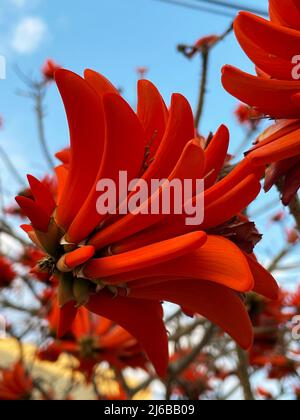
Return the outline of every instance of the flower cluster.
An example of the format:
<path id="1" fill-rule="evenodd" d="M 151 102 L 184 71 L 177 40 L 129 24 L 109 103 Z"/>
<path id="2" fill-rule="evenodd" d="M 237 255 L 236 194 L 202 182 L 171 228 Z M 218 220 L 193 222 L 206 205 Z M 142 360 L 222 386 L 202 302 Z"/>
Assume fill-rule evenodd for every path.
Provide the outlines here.
<path id="1" fill-rule="evenodd" d="M 298 2 L 294 0 L 283 2 L 275 0 L 269 0 L 270 8 L 271 22 L 248 12 L 241 12 L 235 20 L 234 25 L 235 34 L 241 46 L 248 56 L 256 66 L 257 76 L 253 76 L 243 72 L 231 66 L 224 66 L 222 80 L 224 88 L 230 93 L 262 114 L 276 120 L 275 124 L 266 130 L 258 139 L 256 145 L 249 151 L 249 157 L 254 165 L 268 165 L 266 176 L 265 188 L 268 192 L 274 184 L 280 183 L 283 194 L 283 202 L 286 206 L 292 201 L 300 187 L 300 139 L 299 102 L 300 82 L 295 71 L 297 63 L 295 58 L 299 52 L 300 29 L 299 24 L 300 6 Z"/>
<path id="2" fill-rule="evenodd" d="M 196 138 L 192 111 L 186 99 L 178 94 L 173 95 L 169 110 L 154 85 L 147 81 L 140 81 L 137 115 L 106 78 L 91 70 L 86 71 L 84 79 L 68 70 L 57 70 L 56 81 L 65 105 L 70 128 L 71 146 L 59 156 L 64 162 L 56 171 L 58 178 L 57 198 L 53 195 L 47 185 L 30 176 L 29 180 L 31 193 L 29 197 L 19 196 L 16 201 L 32 223 L 23 227 L 30 239 L 49 255 L 39 264 L 40 271 L 55 275 L 59 282 L 59 304 L 61 312 L 58 336 L 62 336 L 69 330 L 80 306 L 85 306 L 89 311 L 114 321 L 138 339 L 160 375 L 165 375 L 168 362 L 168 340 L 163 320 L 162 301 L 175 303 L 191 314 L 201 314 L 217 324 L 239 342 L 242 347 L 247 348 L 252 344 L 252 328 L 245 306 L 238 294 L 254 291 L 272 299 L 277 297 L 277 286 L 271 275 L 258 264 L 252 253 L 256 241 L 252 243 L 251 224 L 242 217 L 230 236 L 231 222 L 259 195 L 262 166 L 253 167 L 247 157 L 222 181 L 219 176 L 227 157 L 230 133 L 223 125 L 205 146 Z M 100 215 L 96 208 L 97 194 L 96 185 L 100 179 L 113 179 L 118 185 L 118 173 L 126 170 L 130 179 L 140 177 L 148 183 L 153 179 L 205 179 L 205 220 L 200 226 L 187 226 L 182 215 L 133 214 L 112 217 Z M 238 231 L 244 232 L 243 239 L 248 238 L 247 251 L 233 242 L 238 241 Z M 223 237 L 222 232 L 227 222 L 229 227 Z M 150 206 L 153 195 L 145 204 Z"/>

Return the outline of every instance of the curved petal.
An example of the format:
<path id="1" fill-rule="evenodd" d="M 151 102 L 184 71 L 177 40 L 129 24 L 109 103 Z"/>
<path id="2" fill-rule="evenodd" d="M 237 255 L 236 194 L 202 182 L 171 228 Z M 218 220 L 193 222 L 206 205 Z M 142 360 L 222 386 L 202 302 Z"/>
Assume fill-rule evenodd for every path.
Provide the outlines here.
<path id="1" fill-rule="evenodd" d="M 284 26 L 300 30 L 300 7 L 299 0 L 269 0 L 269 8 L 271 20 L 274 22 Z"/>
<path id="2" fill-rule="evenodd" d="M 248 12 L 240 12 L 234 23 L 235 32 L 240 44 L 246 53 L 255 65 L 274 78 L 286 80 L 293 80 L 292 71 L 295 65 L 292 61 L 293 57 L 299 54 L 299 49 L 300 35 L 299 31 L 283 27 Z"/>
<path id="3" fill-rule="evenodd" d="M 300 81 L 284 81 L 269 79 L 265 79 L 250 75 L 239 70 L 231 66 L 224 66 L 222 73 L 222 80 L 223 86 L 229 93 L 250 106 L 255 107 L 261 112 L 274 118 L 299 118 L 300 104 L 295 103 L 293 96 L 300 92 Z"/>
<path id="4" fill-rule="evenodd" d="M 84 77 L 86 81 L 98 94 L 101 99 L 103 95 L 107 93 L 113 93 L 119 95 L 119 92 L 117 88 L 113 86 L 113 84 L 106 78 L 102 75 L 95 71 L 90 69 L 86 69 L 84 72 Z"/>
<path id="5" fill-rule="evenodd" d="M 91 328 L 91 324 L 90 319 L 92 315 L 85 308 L 81 307 L 82 308 L 79 308 L 75 319 L 72 326 L 72 333 L 78 342 L 81 338 L 89 336 L 92 333 Z"/>
<path id="6" fill-rule="evenodd" d="M 155 159 L 142 177 L 149 182 L 153 179 L 164 179 L 168 177 L 178 161 L 187 142 L 193 139 L 195 135 L 193 112 L 188 102 L 185 97 L 179 94 L 174 94 L 172 97 L 169 118 L 165 133 L 156 154 Z"/>
<path id="7" fill-rule="evenodd" d="M 114 185 L 119 186 L 119 175 L 120 171 L 126 171 L 129 182 L 138 177 L 141 169 L 145 151 L 145 136 L 144 131 L 137 117 L 131 108 L 120 95 L 112 94 L 106 94 L 103 99 L 106 124 L 105 147 L 102 164 L 96 177 L 90 193 L 67 232 L 67 241 L 74 243 L 79 243 L 88 237 L 107 215 L 99 214 L 97 210 L 97 200 L 99 196 L 97 189 L 98 182 L 102 179 L 107 179 L 114 181 Z"/>
<path id="8" fill-rule="evenodd" d="M 205 217 L 202 227 L 204 230 L 221 225 L 227 221 L 228 221 L 238 213 L 245 209 L 259 194 L 261 190 L 261 184 L 254 175 L 250 175 L 247 177 L 228 192 L 212 203 L 205 208 Z"/>
<path id="9" fill-rule="evenodd" d="M 257 141 L 253 147 L 249 152 L 256 150 L 265 146 L 270 143 L 274 142 L 276 140 L 289 134 L 293 131 L 300 129 L 300 121 L 295 119 L 289 120 L 284 119 L 278 121 L 274 124 L 270 126 L 258 137 Z"/>
<path id="10" fill-rule="evenodd" d="M 292 131 L 289 133 L 264 146 L 258 148 L 249 153 L 249 158 L 253 164 L 258 165 L 264 165 L 298 156 L 300 155 L 300 129 Z"/>
<path id="11" fill-rule="evenodd" d="M 250 160 L 246 158 L 225 178 L 204 193 L 205 213 L 204 221 L 202 225 L 194 227 L 185 225 L 185 216 L 177 215 L 169 216 L 164 220 L 152 227 L 123 240 L 117 242 L 111 248 L 112 253 L 119 253 L 124 252 L 168 239 L 176 236 L 183 235 L 196 229 L 203 229 L 215 227 L 226 222 L 249 205 L 257 196 L 261 189 L 261 185 L 259 181 L 265 170 L 264 166 L 257 166 L 256 168 L 249 164 Z M 251 175 L 252 171 L 256 175 Z"/>
<path id="12" fill-rule="evenodd" d="M 55 157 L 59 160 L 65 165 L 69 165 L 71 160 L 71 155 L 70 148 L 66 148 L 60 151 L 55 154 Z"/>
<path id="13" fill-rule="evenodd" d="M 43 209 L 48 216 L 52 216 L 53 213 L 56 207 L 56 203 L 52 194 L 48 187 L 37 179 L 31 175 L 27 176 L 29 182 L 31 191 L 34 197 L 36 203 L 38 203 Z"/>
<path id="14" fill-rule="evenodd" d="M 57 181 L 57 204 L 59 205 L 63 196 L 64 191 L 67 183 L 68 177 L 68 171 L 64 165 L 61 165 L 57 167 L 56 166 L 55 170 Z"/>
<path id="15" fill-rule="evenodd" d="M 212 187 L 205 191 L 205 204 L 206 208 L 217 200 L 225 194 L 226 194 L 236 187 L 250 175 L 254 175 L 258 181 L 261 179 L 265 171 L 265 165 L 258 166 L 254 166 L 249 158 L 245 157 L 228 175 Z"/>
<path id="16" fill-rule="evenodd" d="M 214 185 L 218 178 L 227 156 L 230 138 L 229 131 L 226 126 L 222 125 L 218 130 L 205 151 L 205 189 L 207 189 L 213 185 Z"/>
<path id="17" fill-rule="evenodd" d="M 138 101 L 137 114 L 145 130 L 146 136 L 146 144 L 149 149 L 149 155 L 147 161 L 150 162 L 154 158 L 164 136 L 169 116 L 169 112 L 163 99 L 156 87 L 149 81 L 145 80 L 140 80 L 138 83 Z"/>
<path id="18" fill-rule="evenodd" d="M 161 213 L 157 214 L 149 210 L 152 209 L 152 203 L 160 203 L 164 191 L 170 187 L 167 181 L 160 189 L 155 192 L 147 201 L 143 203 L 142 208 L 146 210 L 146 215 L 142 211 L 137 214 L 131 213 L 119 220 L 98 232 L 90 239 L 89 243 L 99 249 L 117 242 L 149 227 L 168 217 L 168 215 Z M 198 140 L 195 139 L 187 143 L 173 171 L 169 176 L 169 181 L 175 180 L 197 180 L 202 178 L 205 162 L 204 157 L 204 153 Z M 171 207 L 169 212 L 172 213 Z"/>
<path id="19" fill-rule="evenodd" d="M 76 307 L 76 302 L 72 301 L 70 301 L 65 305 L 61 308 L 59 310 L 58 330 L 57 332 L 58 338 L 62 338 L 63 337 L 69 332 L 76 317 L 78 309 Z"/>
<path id="20" fill-rule="evenodd" d="M 86 306 L 91 312 L 112 320 L 121 326 L 136 338 L 146 352 L 150 360 L 153 364 L 159 376 L 165 377 L 167 371 L 169 355 L 168 348 L 168 341 L 167 334 L 163 320 L 163 312 L 161 304 L 156 301 L 150 301 L 142 299 L 135 299 L 119 297 L 115 298 L 109 293 L 104 291 L 96 295 L 92 296 L 89 302 Z"/>
<path id="21" fill-rule="evenodd" d="M 140 284 L 143 285 L 143 279 L 152 278 L 162 278 L 170 279 L 170 288 L 174 278 L 196 279 L 200 282 L 206 280 L 223 285 L 239 292 L 246 292 L 252 290 L 254 284 L 254 280 L 245 257 L 238 247 L 230 241 L 222 237 L 212 236 L 208 236 L 207 242 L 201 247 L 189 253 L 178 258 L 150 266 L 146 269 L 141 269 L 133 270 L 127 273 L 121 273 L 117 275 L 103 278 L 106 284 L 118 284 L 129 283 L 136 280 L 140 280 Z"/>
<path id="22" fill-rule="evenodd" d="M 292 200 L 295 196 L 300 188 L 300 159 L 297 164 L 289 171 L 285 179 L 283 197 L 283 204 L 287 206 L 291 203 Z"/>
<path id="23" fill-rule="evenodd" d="M 50 222 L 50 216 L 44 211 L 43 207 L 34 201 L 26 197 L 22 196 L 16 197 L 16 201 L 25 214 L 31 222 L 33 227 L 39 231 L 46 233 L 48 229 Z"/>
<path id="24" fill-rule="evenodd" d="M 181 237 L 177 237 L 168 241 L 162 242 L 122 254 L 92 260 L 87 263 L 84 268 L 84 274 L 87 278 L 94 279 L 101 279 L 107 277 L 114 276 L 137 270 L 145 270 L 154 265 L 160 264 L 175 259 L 195 250 L 202 246 L 205 242 L 207 237 L 204 232 L 195 232 Z"/>
<path id="25" fill-rule="evenodd" d="M 135 339 L 125 330 L 116 324 L 114 327 L 103 336 L 102 336 L 100 340 L 100 344 L 101 348 L 113 349 L 116 348 L 117 350 L 123 347 L 124 348 L 129 345 L 135 344 Z"/>
<path id="26" fill-rule="evenodd" d="M 237 294 L 225 287 L 204 281 L 200 282 L 193 280 L 180 280 L 170 283 L 163 283 L 143 288 L 131 289 L 131 296 L 136 298 L 153 299 L 158 299 L 165 301 L 172 302 L 186 308 L 193 313 L 197 313 L 207 318 L 225 331 L 244 348 L 247 349 L 251 347 L 253 339 L 253 332 L 251 323 L 248 314 L 242 301 Z"/>
<path id="27" fill-rule="evenodd" d="M 292 158 L 276 162 L 272 164 L 268 167 L 266 171 L 265 184 L 264 186 L 265 192 L 269 192 L 271 188 L 275 185 L 275 183 L 279 181 L 281 177 L 285 176 L 287 174 L 291 171 L 293 167 L 300 167 L 300 157 L 298 156 Z M 287 186 L 291 184 L 287 182 L 286 182 Z M 292 182 L 292 179 L 288 180 Z"/>
<path id="28" fill-rule="evenodd" d="M 246 257 L 254 278 L 255 284 L 253 291 L 267 298 L 267 299 L 276 300 L 279 298 L 279 288 L 273 276 L 256 260 L 255 256 L 245 254 Z"/>
<path id="29" fill-rule="evenodd" d="M 104 118 L 101 100 L 95 92 L 83 78 L 67 70 L 58 70 L 56 73 L 56 82 L 64 102 L 68 119 L 69 125 L 71 145 L 71 159 L 68 177 L 61 201 L 57 211 L 56 219 L 59 225 L 66 230 L 74 219 L 94 184 L 102 158 L 104 146 Z"/>

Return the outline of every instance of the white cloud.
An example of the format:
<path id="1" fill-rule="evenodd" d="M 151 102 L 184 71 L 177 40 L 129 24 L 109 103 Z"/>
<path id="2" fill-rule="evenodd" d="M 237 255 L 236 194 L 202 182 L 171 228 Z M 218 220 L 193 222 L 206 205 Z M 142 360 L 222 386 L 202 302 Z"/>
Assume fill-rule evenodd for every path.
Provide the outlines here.
<path id="1" fill-rule="evenodd" d="M 35 51 L 41 44 L 45 38 L 47 34 L 47 26 L 45 22 L 39 17 L 24 17 L 17 25 L 14 31 L 11 44 L 12 48 L 17 52 L 21 54 L 29 54 Z"/>

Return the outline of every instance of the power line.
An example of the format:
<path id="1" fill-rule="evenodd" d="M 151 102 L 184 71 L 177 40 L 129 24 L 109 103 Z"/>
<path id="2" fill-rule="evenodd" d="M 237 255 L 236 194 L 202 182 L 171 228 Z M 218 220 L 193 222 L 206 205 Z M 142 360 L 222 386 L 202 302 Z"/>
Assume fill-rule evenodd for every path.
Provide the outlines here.
<path id="1" fill-rule="evenodd" d="M 231 9 L 236 11 L 237 10 L 245 10 L 249 11 L 253 13 L 259 14 L 264 16 L 268 16 L 268 14 L 265 10 L 254 8 L 239 4 L 233 3 L 231 4 L 225 1 L 221 0 L 195 0 L 195 1 L 208 4 L 214 5 Z"/>
<path id="2" fill-rule="evenodd" d="M 203 6 L 193 4 L 184 2 L 180 0 L 155 0 L 162 3 L 169 4 L 194 10 L 201 11 L 208 13 L 219 15 L 224 17 L 228 17 L 233 19 L 236 16 L 232 13 L 220 10 L 213 9 Z"/>

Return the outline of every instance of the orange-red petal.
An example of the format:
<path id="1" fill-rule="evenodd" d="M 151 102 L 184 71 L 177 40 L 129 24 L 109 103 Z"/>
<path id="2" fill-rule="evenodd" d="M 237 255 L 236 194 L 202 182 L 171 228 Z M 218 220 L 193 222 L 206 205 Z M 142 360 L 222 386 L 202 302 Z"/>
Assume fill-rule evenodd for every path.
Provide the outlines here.
<path id="1" fill-rule="evenodd" d="M 59 69 L 56 73 L 56 81 L 65 105 L 69 125 L 71 144 L 71 159 L 67 181 L 60 204 L 57 211 L 56 219 L 58 223 L 62 228 L 67 229 L 78 212 L 94 184 L 102 158 L 104 146 L 104 118 L 102 104 L 100 98 L 84 79 L 77 75 L 69 71 Z"/>
<path id="2" fill-rule="evenodd" d="M 150 81 L 144 80 L 140 80 L 138 83 L 138 101 L 137 114 L 145 130 L 146 136 L 146 144 L 149 149 L 148 163 L 155 156 L 166 130 L 169 114 L 167 107 L 162 97 L 157 89 Z"/>
<path id="3" fill-rule="evenodd" d="M 260 112 L 275 118 L 299 118 L 300 104 L 295 102 L 294 97 L 296 94 L 300 92 L 300 81 L 285 81 L 270 79 L 265 79 L 250 75 L 239 70 L 231 66 L 224 66 L 222 73 L 222 82 L 224 87 L 229 93 L 250 106 L 256 107 Z"/>
<path id="4" fill-rule="evenodd" d="M 245 254 L 246 257 L 254 278 L 255 284 L 253 291 L 267 298 L 267 299 L 276 300 L 279 298 L 279 287 L 271 273 L 270 273 L 256 260 L 255 256 Z"/>
<path id="5" fill-rule="evenodd" d="M 221 125 L 211 141 L 208 147 L 205 151 L 205 188 L 207 189 L 213 185 L 214 185 L 219 176 L 221 170 L 223 166 L 227 156 L 230 138 L 229 132 L 226 126 Z"/>
<path id="6" fill-rule="evenodd" d="M 150 301 L 143 299 L 135 299 L 118 297 L 114 298 L 109 292 L 104 291 L 96 295 L 92 296 L 89 302 L 86 306 L 88 310 L 99 315 L 112 320 L 121 326 L 137 339 L 144 349 L 155 368 L 159 376 L 165 377 L 167 371 L 169 355 L 168 348 L 168 341 L 166 329 L 163 320 L 163 313 L 161 304 L 157 301 Z"/>
<path id="7" fill-rule="evenodd" d="M 240 292 L 246 292 L 251 290 L 254 285 L 254 280 L 245 257 L 238 247 L 230 241 L 222 237 L 208 236 L 207 242 L 202 246 L 189 253 L 175 259 L 167 260 L 159 264 L 148 266 L 147 270 L 143 269 L 137 269 L 122 273 L 102 279 L 109 284 L 118 284 L 129 283 L 136 280 L 140 280 L 140 284 L 143 285 L 143 279 L 152 278 L 160 282 L 162 278 L 169 281 L 172 288 L 172 281 L 177 278 L 188 279 L 196 279 L 200 282 L 206 280 L 226 286 Z M 118 258 L 123 258 L 121 253 Z"/>
<path id="8" fill-rule="evenodd" d="M 119 171 L 126 171 L 129 183 L 138 177 L 141 169 L 145 151 L 145 133 L 137 117 L 131 108 L 120 95 L 110 94 L 105 95 L 103 99 L 106 125 L 105 144 L 105 148 L 102 162 L 92 188 L 86 200 L 79 211 L 67 232 L 67 240 L 72 243 L 78 243 L 88 237 L 107 215 L 99 214 L 97 210 L 97 200 L 100 194 L 97 190 L 97 184 L 102 179 L 108 179 L 113 181 L 118 188 L 119 184 Z"/>
<path id="9" fill-rule="evenodd" d="M 149 268 L 154 265 L 161 264 L 166 262 L 183 256 L 201 247 L 205 242 L 207 237 L 204 232 L 193 232 L 193 233 L 178 237 L 162 242 L 122 254 L 119 254 L 114 256 L 101 258 L 93 260 L 87 263 L 84 269 L 84 275 L 89 278 L 94 279 L 100 279 L 113 276 L 121 275 L 136 270 L 144 270 L 146 275 Z"/>
<path id="10" fill-rule="evenodd" d="M 252 326 L 247 312 L 243 303 L 236 293 L 225 287 L 208 282 L 198 282 L 194 280 L 183 279 L 171 283 L 167 282 L 143 288 L 131 289 L 131 296 L 135 298 L 154 299 L 171 302 L 187 308 L 190 312 L 199 314 L 207 318 L 220 327 L 236 340 L 243 348 L 247 349 L 252 346 L 253 336 Z"/>

